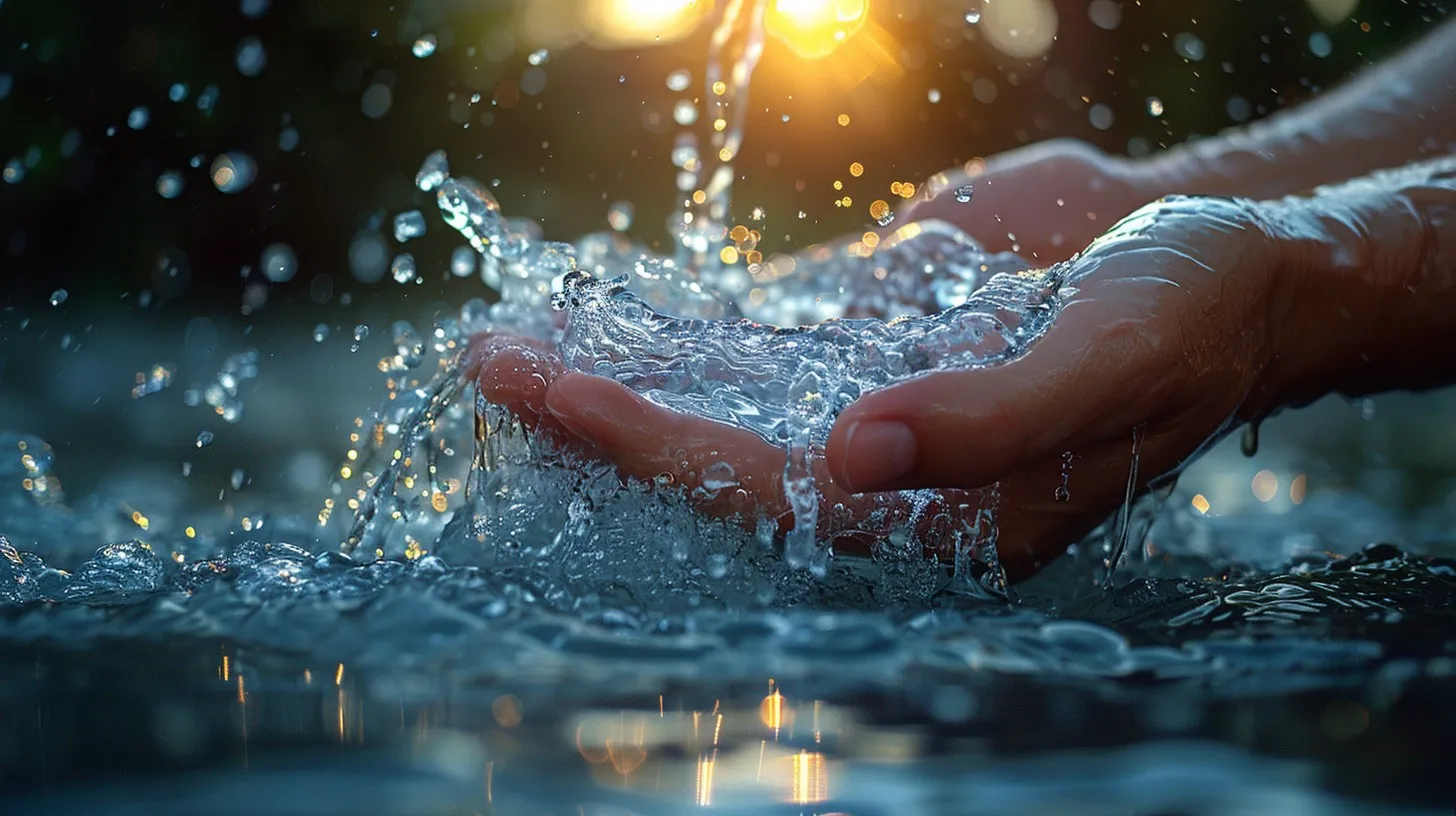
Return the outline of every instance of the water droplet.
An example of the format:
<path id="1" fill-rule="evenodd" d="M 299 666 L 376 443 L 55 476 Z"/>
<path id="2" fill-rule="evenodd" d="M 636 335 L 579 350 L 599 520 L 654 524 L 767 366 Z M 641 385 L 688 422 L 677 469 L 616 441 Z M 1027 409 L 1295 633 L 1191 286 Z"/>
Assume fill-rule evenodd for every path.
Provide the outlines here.
<path id="1" fill-rule="evenodd" d="M 691 100 L 685 99 L 677 101 L 674 106 L 673 113 L 674 120 L 678 125 L 686 127 L 692 125 L 697 121 L 698 115 L 698 110 L 695 104 Z"/>
<path id="2" fill-rule="evenodd" d="M 241 12 L 244 16 L 252 19 L 256 19 L 264 15 L 270 7 L 270 0 L 241 0 L 240 5 Z"/>
<path id="3" fill-rule="evenodd" d="M 177 103 L 184 101 L 188 95 L 190 90 L 188 84 L 179 82 L 170 86 L 168 94 L 170 101 Z"/>
<path id="4" fill-rule="evenodd" d="M 166 171 L 159 176 L 156 183 L 156 189 L 159 195 L 166 199 L 176 199 L 181 193 L 185 183 L 180 173 L 173 171 Z"/>
<path id="5" fill-rule="evenodd" d="M 139 131 L 145 128 L 149 122 L 149 109 L 145 106 L 137 106 L 130 111 L 127 118 L 127 124 L 129 128 Z"/>
<path id="6" fill-rule="evenodd" d="M 619 201 L 614 203 L 609 207 L 607 219 L 609 226 L 614 230 L 621 232 L 625 231 L 631 227 L 634 213 L 634 207 L 632 203 L 627 201 Z"/>
<path id="7" fill-rule="evenodd" d="M 62 288 L 54 291 L 50 296 L 49 301 L 52 306 L 58 306 L 67 300 L 68 296 L 68 291 Z"/>
<path id="8" fill-rule="evenodd" d="M 1066 502 L 1070 500 L 1069 483 L 1069 477 L 1073 459 L 1073 454 L 1070 450 L 1062 454 L 1061 461 L 1061 483 L 1054 492 L 1054 497 L 1057 502 Z"/>
<path id="9" fill-rule="evenodd" d="M 618 78 L 619 84 L 623 84 L 626 82 L 627 78 L 625 74 L 621 74 Z"/>
<path id="10" fill-rule="evenodd" d="M 426 232 L 427 227 L 425 218 L 419 210 L 413 210 L 396 215 L 394 221 L 394 237 L 397 242 L 402 243 L 423 236 Z"/>
<path id="11" fill-rule="evenodd" d="M 442 150 L 435 150 L 426 157 L 417 173 L 415 181 L 418 189 L 424 192 L 429 192 L 435 189 L 449 177 L 449 170 L 447 154 Z"/>
<path id="12" fill-rule="evenodd" d="M 291 152 L 299 145 L 299 133 L 296 128 L 290 127 L 286 127 L 279 133 L 278 147 L 285 152 Z"/>
<path id="13" fill-rule="evenodd" d="M 210 431 L 201 431 L 196 438 L 196 447 L 201 448 L 211 444 L 214 439 L 214 434 Z"/>
<path id="14" fill-rule="evenodd" d="M 330 335 L 330 329 L 326 324 L 320 323 L 314 327 L 312 334 L 313 340 L 317 343 L 321 343 Z"/>
<path id="15" fill-rule="evenodd" d="M 1259 437 L 1260 425 L 1258 421 L 1253 421 L 1245 426 L 1241 435 L 1240 446 L 1241 453 L 1246 457 L 1252 457 L 1257 454 L 1259 447 Z"/>
<path id="16" fill-rule="evenodd" d="M 219 156 L 214 161 L 211 167 L 211 178 L 216 188 L 223 193 L 234 194 L 246 189 L 254 180 L 256 173 L 256 163 L 248 154 L 237 151 L 232 151 Z"/>
<path id="17" fill-rule="evenodd" d="M 289 245 L 281 243 L 276 243 L 266 247 L 262 254 L 260 265 L 264 276 L 274 283 L 283 283 L 293 278 L 297 269 L 297 259 L 295 253 Z"/>
<path id="18" fill-rule="evenodd" d="M 1115 117 L 1111 108 L 1105 104 L 1099 103 L 1091 106 L 1089 110 L 1089 123 L 1095 128 L 1099 130 L 1107 130 L 1111 128 L 1115 120 Z"/>
<path id="19" fill-rule="evenodd" d="M 679 69 L 671 73 L 667 76 L 666 83 L 667 88 L 675 92 L 681 92 L 687 90 L 691 83 L 691 75 L 689 71 L 685 69 Z"/>
<path id="20" fill-rule="evenodd" d="M 413 281 L 417 276 L 417 269 L 415 260 L 411 253 L 401 253 L 395 257 L 391 265 L 391 273 L 395 282 L 403 284 Z"/>
<path id="21" fill-rule="evenodd" d="M 230 484 L 233 490 L 236 491 L 241 489 L 246 479 L 245 471 L 240 468 L 233 470 L 230 477 Z"/>
<path id="22" fill-rule="evenodd" d="M 539 66 L 544 64 L 550 59 L 550 54 L 547 49 L 541 48 L 530 53 L 527 57 L 528 63 L 533 66 Z"/>
<path id="23" fill-rule="evenodd" d="M 0 178 L 3 178 L 5 182 L 13 184 L 21 181 L 25 175 L 25 169 L 21 160 L 18 156 L 8 161 L 2 171 L 0 171 Z"/>
<path id="24" fill-rule="evenodd" d="M 5 99 L 9 94 L 13 86 L 13 79 L 11 75 L 7 73 L 0 73 L 0 100 Z"/>
<path id="25" fill-rule="evenodd" d="M 1311 34 L 1308 40 L 1308 49 L 1310 54 L 1318 58 L 1324 58 L 1330 56 L 1333 51 L 1333 45 L 1331 39 L 1326 33 L 1317 31 Z"/>
<path id="26" fill-rule="evenodd" d="M 389 248 L 384 236 L 369 230 L 361 230 L 352 240 L 349 248 L 348 259 L 350 270 L 354 278 L 362 283 L 368 284 L 377 282 L 383 278 L 389 263 Z"/>
<path id="27" fill-rule="evenodd" d="M 353 342 L 350 348 L 350 352 L 357 352 L 360 348 L 363 342 L 368 336 L 370 332 L 369 326 L 363 323 L 356 325 L 353 334 Z"/>
<path id="28" fill-rule="evenodd" d="M 1160 117 L 1164 112 L 1164 104 L 1158 97 L 1149 97 L 1146 102 L 1147 109 L 1149 114 L 1154 117 Z"/>
<path id="29" fill-rule="evenodd" d="M 438 43 L 435 35 L 431 33 L 427 33 L 416 39 L 412 46 L 411 51 L 414 56 L 421 59 L 426 58 L 432 55 L 436 52 Z"/>
<path id="30" fill-rule="evenodd" d="M 954 194 L 955 200 L 960 203 L 968 203 L 972 200 L 974 193 L 973 185 L 969 184 L 959 186 L 955 189 Z"/>
<path id="31" fill-rule="evenodd" d="M 477 259 L 476 253 L 469 246 L 460 246 L 453 251 L 451 259 L 451 273 L 457 277 L 470 277 L 476 269 Z"/>
<path id="32" fill-rule="evenodd" d="M 928 92 L 927 97 L 929 102 L 933 104 L 938 104 L 941 100 L 942 96 L 940 90 L 932 87 Z"/>
<path id="33" fill-rule="evenodd" d="M 1206 54 L 1206 47 L 1202 40 L 1190 32 L 1182 32 L 1175 36 L 1173 43 L 1174 51 L 1181 57 L 1190 61 L 1201 61 Z"/>
<path id="34" fill-rule="evenodd" d="M 967 24 L 974 25 L 979 23 L 982 17 L 981 9 L 978 6 L 968 10 L 964 13 L 964 20 Z"/>
<path id="35" fill-rule="evenodd" d="M 208 85 L 198 97 L 196 103 L 196 108 L 200 111 L 210 111 L 215 105 L 218 100 L 220 93 L 216 85 Z"/>
<path id="36" fill-rule="evenodd" d="M 361 96 L 361 110 L 365 116 L 375 119 L 381 118 L 387 114 L 392 106 L 392 92 L 389 87 L 377 82 L 370 85 Z"/>
<path id="37" fill-rule="evenodd" d="M 267 60 L 266 50 L 258 38 L 250 36 L 242 39 L 237 46 L 235 58 L 236 66 L 241 74 L 251 77 L 258 76 L 266 66 Z"/>

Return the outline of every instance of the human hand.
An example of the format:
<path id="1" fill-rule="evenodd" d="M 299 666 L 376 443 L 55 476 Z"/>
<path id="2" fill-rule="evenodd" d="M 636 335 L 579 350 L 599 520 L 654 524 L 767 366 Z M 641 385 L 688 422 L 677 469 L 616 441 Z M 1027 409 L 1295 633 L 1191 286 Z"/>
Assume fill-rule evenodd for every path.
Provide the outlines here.
<path id="1" fill-rule="evenodd" d="M 897 220 L 906 221 L 941 219 L 959 226 L 990 251 L 1012 251 L 1043 265 L 1063 260 L 1142 205 L 1173 191 L 1155 164 L 1111 156 L 1086 143 L 1068 138 L 1040 142 L 937 174 Z M 973 196 L 967 202 L 959 192 L 968 186 Z"/>
<path id="2" fill-rule="evenodd" d="M 1278 392 L 1265 376 L 1290 297 L 1275 291 L 1282 244 L 1269 236 L 1249 203 L 1212 199 L 1178 199 L 1151 205 L 1093 244 L 1065 271 L 1076 290 L 1050 330 L 1017 360 L 988 368 L 937 372 L 866 395 L 843 412 L 830 435 L 825 458 L 814 461 L 822 498 L 821 516 L 866 513 L 880 492 L 924 487 L 939 490 L 947 507 L 960 506 L 964 493 L 999 482 L 998 547 L 1012 574 L 1025 575 L 1050 560 L 1120 506 L 1126 489 L 1135 432 L 1141 436 L 1138 488 L 1176 471 L 1212 437 L 1277 405 Z M 671 473 L 710 513 L 788 519 L 781 481 L 785 453 L 750 432 L 661 408 L 611 379 L 564 371 L 549 350 L 494 340 L 472 349 L 475 375 L 487 399 L 509 406 L 528 421 L 613 462 L 625 476 L 645 478 Z M 732 467 L 732 489 L 703 491 L 710 467 L 722 462 Z M 1064 451 L 1074 454 L 1064 471 Z"/>

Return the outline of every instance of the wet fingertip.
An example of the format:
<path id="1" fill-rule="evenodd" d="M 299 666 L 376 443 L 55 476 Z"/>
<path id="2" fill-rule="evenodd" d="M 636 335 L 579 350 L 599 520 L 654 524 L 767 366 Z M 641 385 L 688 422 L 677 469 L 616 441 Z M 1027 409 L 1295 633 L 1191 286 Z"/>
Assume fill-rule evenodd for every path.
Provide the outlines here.
<path id="1" fill-rule="evenodd" d="M 903 422 L 893 419 L 869 419 L 850 423 L 845 429 L 839 448 L 838 461 L 830 473 L 845 489 L 853 493 L 872 492 L 889 489 L 903 481 L 915 471 L 919 457 L 918 443 L 913 429 Z"/>

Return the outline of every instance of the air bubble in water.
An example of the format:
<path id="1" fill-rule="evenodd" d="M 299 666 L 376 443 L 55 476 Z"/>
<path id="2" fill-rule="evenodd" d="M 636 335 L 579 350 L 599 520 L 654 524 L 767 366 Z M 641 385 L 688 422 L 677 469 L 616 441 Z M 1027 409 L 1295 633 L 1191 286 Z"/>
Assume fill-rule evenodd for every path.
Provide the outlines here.
<path id="1" fill-rule="evenodd" d="M 127 118 L 127 124 L 131 129 L 139 131 L 145 128 L 149 122 L 149 109 L 145 106 L 137 106 L 130 111 Z"/>
<path id="2" fill-rule="evenodd" d="M 0 176 L 5 182 L 13 184 L 19 182 L 24 178 L 25 170 L 20 158 L 16 157 L 9 160 L 0 172 Z"/>
<path id="3" fill-rule="evenodd" d="M 254 180 L 256 173 L 256 163 L 248 154 L 237 151 L 233 151 L 217 156 L 211 167 L 211 178 L 216 188 L 223 193 L 234 194 L 246 189 Z"/>
<path id="4" fill-rule="evenodd" d="M 241 74 L 251 77 L 258 76 L 266 66 L 267 60 L 266 50 L 258 38 L 249 36 L 242 39 L 237 46 L 235 58 L 236 66 Z"/>
<path id="5" fill-rule="evenodd" d="M 675 92 L 681 92 L 687 90 L 691 83 L 691 73 L 685 69 L 679 69 L 671 73 L 667 76 L 666 83 L 667 88 Z"/>
<path id="6" fill-rule="evenodd" d="M 262 16 L 268 11 L 270 4 L 270 0 L 241 0 L 240 5 L 241 12 L 244 16 L 252 19 L 256 19 Z"/>
<path id="7" fill-rule="evenodd" d="M 415 260 L 411 253 L 401 253 L 395 257 L 391 265 L 391 273 L 395 282 L 403 284 L 413 281 L 417 276 L 417 269 Z"/>
<path id="8" fill-rule="evenodd" d="M 412 54 L 417 58 L 426 58 L 432 55 L 436 52 L 438 43 L 435 35 L 431 33 L 426 33 L 417 39 L 413 44 L 411 50 Z"/>
<path id="9" fill-rule="evenodd" d="M 212 443 L 214 439 L 214 434 L 210 431 L 202 431 L 197 435 L 195 444 L 197 448 L 202 448 Z"/>
<path id="10" fill-rule="evenodd" d="M 293 278 L 297 269 L 297 256 L 289 245 L 281 243 L 277 243 L 267 246 L 262 254 L 260 265 L 265 276 L 271 281 L 277 283 L 283 283 Z"/>
<path id="11" fill-rule="evenodd" d="M 168 94 L 169 100 L 175 103 L 179 103 L 185 100 L 190 90 L 188 84 L 179 82 L 170 86 Z"/>
<path id="12" fill-rule="evenodd" d="M 528 63 L 533 66 L 539 66 L 544 64 L 550 59 L 550 54 L 547 49 L 541 48 L 530 53 L 527 58 Z"/>
<path id="13" fill-rule="evenodd" d="M 396 214 L 394 221 L 394 237 L 397 242 L 402 243 L 423 236 L 426 232 L 426 222 L 423 214 L 417 210 Z"/>
<path id="14" fill-rule="evenodd" d="M 471 276 L 475 270 L 477 261 L 475 252 L 469 247 L 463 246 L 456 248 L 452 254 L 450 268 L 453 275 L 463 278 Z"/>
<path id="15" fill-rule="evenodd" d="M 319 323 L 314 328 L 312 334 L 314 342 L 321 343 L 329 336 L 330 330 L 328 326 L 323 323 Z"/>
<path id="16" fill-rule="evenodd" d="M 445 181 L 449 174 L 448 158 L 444 150 L 436 150 L 428 155 L 417 172 L 415 182 L 418 189 L 424 192 L 432 191 Z"/>
<path id="17" fill-rule="evenodd" d="M 954 194 L 955 200 L 960 203 L 968 203 L 972 200 L 974 193 L 973 185 L 969 184 L 959 186 L 955 189 Z"/>
<path id="18" fill-rule="evenodd" d="M 239 468 L 232 471 L 230 478 L 230 485 L 234 491 L 240 490 L 243 486 L 245 481 L 246 475 L 243 469 Z"/>
<path id="19" fill-rule="evenodd" d="M 50 305 L 57 306 L 66 301 L 68 297 L 68 291 L 62 288 L 54 291 L 49 298 Z"/>
<path id="20" fill-rule="evenodd" d="M 610 227 L 619 232 L 628 230 L 631 226 L 634 213 L 634 207 L 632 203 L 627 201 L 618 201 L 611 205 L 608 211 L 607 221 Z"/>
<path id="21" fill-rule="evenodd" d="M 350 347 L 351 352 L 357 352 L 361 346 L 362 342 L 368 337 L 370 330 L 369 325 L 361 323 L 356 326 L 353 333 L 353 342 Z"/>

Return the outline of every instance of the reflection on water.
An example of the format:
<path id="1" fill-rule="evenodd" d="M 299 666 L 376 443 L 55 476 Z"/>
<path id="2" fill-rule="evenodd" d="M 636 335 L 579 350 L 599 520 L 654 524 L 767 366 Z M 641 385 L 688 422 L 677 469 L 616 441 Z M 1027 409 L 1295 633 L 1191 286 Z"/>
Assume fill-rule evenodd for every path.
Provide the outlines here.
<path id="1" fill-rule="evenodd" d="M 845 697 L 816 698 L 812 684 L 748 682 L 691 684 L 627 675 L 598 687 L 599 702 L 583 707 L 570 689 L 535 678 L 428 665 L 364 669 L 275 652 L 187 640 L 144 649 L 100 647 L 87 653 L 10 648 L 4 654 L 0 716 L 13 725 L 0 745 L 5 812 L 212 813 L 678 813 L 695 806 L 728 813 L 1116 813 L 1383 812 L 1376 804 L 1348 804 L 1356 796 L 1438 803 L 1451 793 L 1439 748 L 1452 723 L 1433 709 L 1445 683 L 1411 672 L 1394 684 L 1382 674 L 1369 690 L 1332 690 L 1211 701 L 1173 685 L 1143 682 L 1138 689 L 1021 682 L 988 673 L 965 685 L 932 671 L 907 672 L 898 684 L 870 686 Z M 142 671 L 114 671 L 145 655 Z M 102 788 L 86 781 L 101 775 L 115 777 Z"/>

